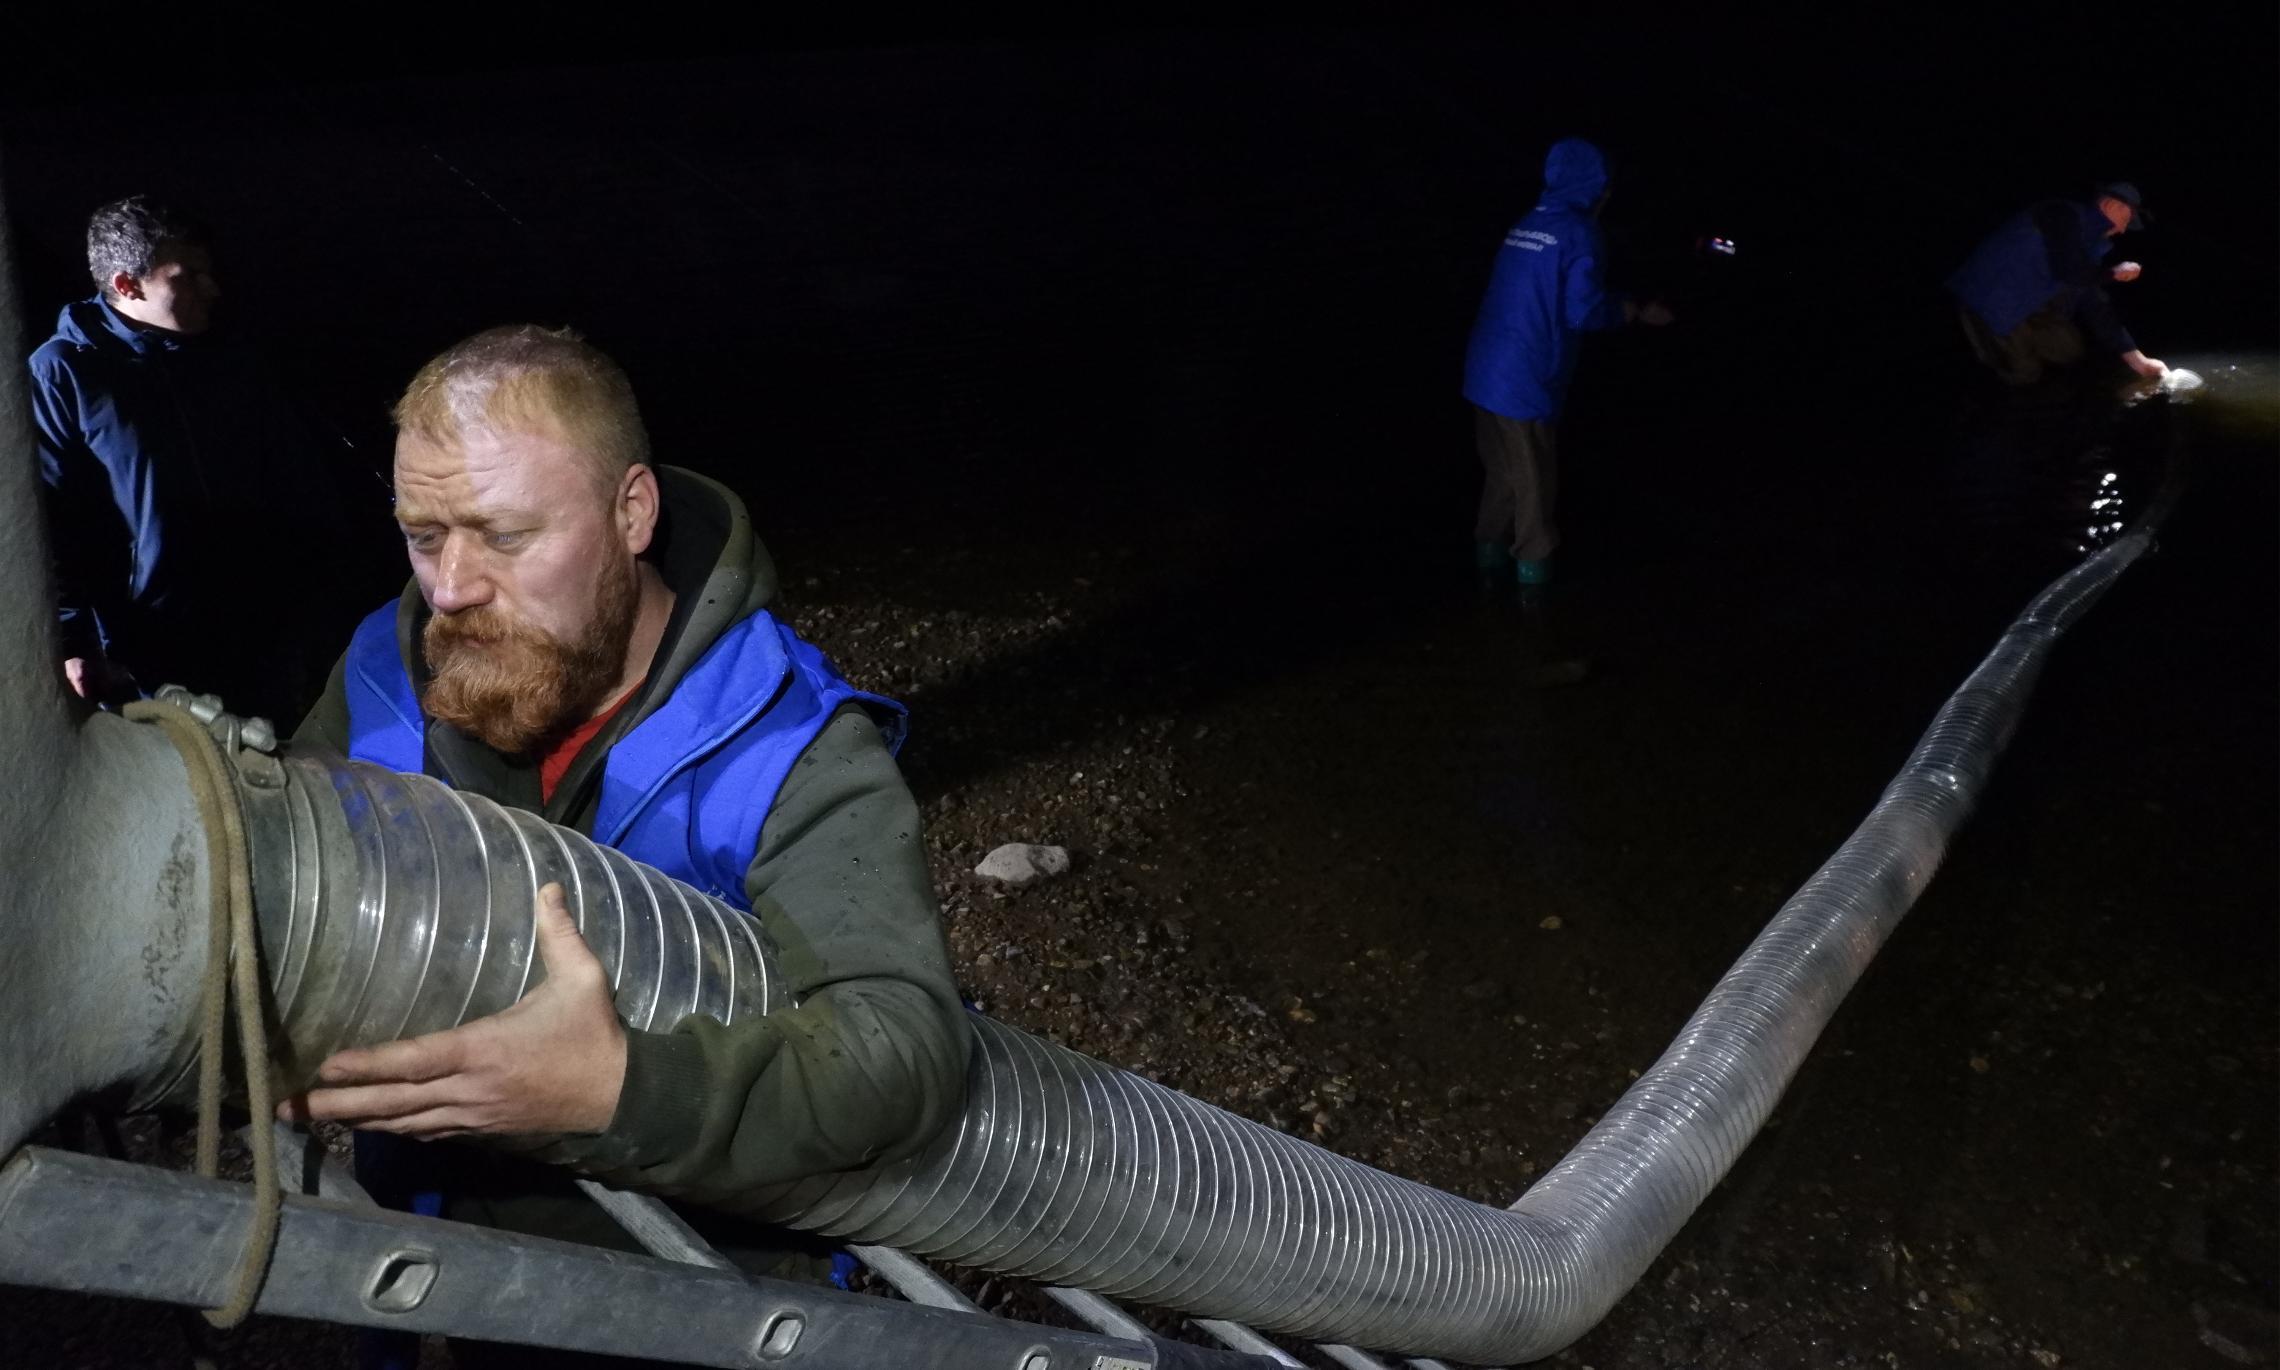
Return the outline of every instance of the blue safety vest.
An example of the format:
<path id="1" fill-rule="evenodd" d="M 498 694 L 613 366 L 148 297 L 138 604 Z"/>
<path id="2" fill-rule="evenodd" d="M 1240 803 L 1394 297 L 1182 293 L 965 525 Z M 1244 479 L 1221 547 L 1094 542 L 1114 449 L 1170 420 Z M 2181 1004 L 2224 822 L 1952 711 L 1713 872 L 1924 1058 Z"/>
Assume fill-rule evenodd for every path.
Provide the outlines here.
<path id="1" fill-rule="evenodd" d="M 612 746 L 605 761 L 600 801 L 591 835 L 593 839 L 748 912 L 743 880 L 758 847 L 762 826 L 790 769 L 842 704 L 856 699 L 874 707 L 891 750 L 899 749 L 908 725 L 903 705 L 856 689 L 838 674 L 821 651 L 760 609 L 728 628 L 676 684 L 667 699 Z M 390 603 L 365 618 L 352 639 L 344 670 L 352 758 L 415 774 L 424 770 L 426 727 L 396 637 L 397 604 Z"/>

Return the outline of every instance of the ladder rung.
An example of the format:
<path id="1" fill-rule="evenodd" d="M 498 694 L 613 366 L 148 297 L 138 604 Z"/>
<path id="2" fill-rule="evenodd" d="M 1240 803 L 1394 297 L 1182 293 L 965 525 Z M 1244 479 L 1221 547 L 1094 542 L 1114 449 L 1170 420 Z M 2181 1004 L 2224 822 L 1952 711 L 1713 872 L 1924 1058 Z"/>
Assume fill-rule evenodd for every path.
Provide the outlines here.
<path id="1" fill-rule="evenodd" d="M 1196 1325 L 1217 1340 L 1235 1350 L 1272 1358 L 1281 1365 L 1303 1369 L 1303 1364 L 1260 1334 L 1243 1324 L 1221 1319 L 1197 1319 Z"/>
<path id="2" fill-rule="evenodd" d="M 1154 1335 L 1144 1325 L 1106 1298 L 1092 1291 L 1060 1286 L 1043 1286 L 1043 1293 L 1095 1330 L 1134 1340 L 1147 1341 Z"/>
<path id="3" fill-rule="evenodd" d="M 898 1249 L 879 1246 L 856 1245 L 849 1248 L 851 1254 L 883 1278 L 910 1302 L 930 1307 L 977 1312 L 983 1311 L 942 1276 L 922 1261 Z"/>
<path id="4" fill-rule="evenodd" d="M 650 1196 L 615 1190 L 589 1178 L 577 1178 L 575 1185 L 597 1203 L 650 1254 L 679 1263 L 724 1270 L 734 1269 L 733 1264 L 720 1254 L 677 1213 L 660 1200 Z"/>

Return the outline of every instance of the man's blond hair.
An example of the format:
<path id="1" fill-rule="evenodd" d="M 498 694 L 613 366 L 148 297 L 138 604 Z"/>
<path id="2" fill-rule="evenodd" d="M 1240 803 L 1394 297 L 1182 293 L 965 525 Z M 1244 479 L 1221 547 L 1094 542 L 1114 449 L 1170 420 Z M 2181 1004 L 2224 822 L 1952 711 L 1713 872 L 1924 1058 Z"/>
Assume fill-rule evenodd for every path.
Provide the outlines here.
<path id="1" fill-rule="evenodd" d="M 424 364 L 392 411 L 397 428 L 442 449 L 459 446 L 468 431 L 544 434 L 574 449 L 586 460 L 601 490 L 613 492 L 628 468 L 649 462 L 649 442 L 630 382 L 622 368 L 572 330 L 524 324 L 489 329 L 466 338 Z"/>

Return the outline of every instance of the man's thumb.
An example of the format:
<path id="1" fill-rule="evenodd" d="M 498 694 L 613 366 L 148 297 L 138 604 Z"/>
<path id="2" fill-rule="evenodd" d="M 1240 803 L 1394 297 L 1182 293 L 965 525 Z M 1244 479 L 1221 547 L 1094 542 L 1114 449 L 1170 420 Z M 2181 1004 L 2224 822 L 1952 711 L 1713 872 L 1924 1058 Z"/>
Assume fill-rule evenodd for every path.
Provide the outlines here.
<path id="1" fill-rule="evenodd" d="M 564 888 L 558 883 L 548 883 L 539 890 L 536 905 L 536 939 L 538 954 L 550 977 L 587 964 L 598 966 L 598 961 L 585 943 L 567 906 Z"/>

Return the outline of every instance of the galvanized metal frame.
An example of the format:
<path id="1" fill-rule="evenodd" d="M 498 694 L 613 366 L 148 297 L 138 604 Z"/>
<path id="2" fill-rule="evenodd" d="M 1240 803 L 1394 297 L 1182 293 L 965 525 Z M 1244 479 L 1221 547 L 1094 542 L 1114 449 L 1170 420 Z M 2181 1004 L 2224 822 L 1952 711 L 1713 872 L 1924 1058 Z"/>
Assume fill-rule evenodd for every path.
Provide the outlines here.
<path id="1" fill-rule="evenodd" d="M 849 1251 L 901 1296 L 901 1302 L 742 1275 L 661 1200 L 582 1180 L 577 1184 L 656 1260 L 381 1210 L 317 1140 L 277 1123 L 274 1127 L 289 1199 L 278 1255 L 259 1312 L 389 1330 L 428 1332 L 729 1367 L 814 1365 L 859 1370 L 1001 1365 L 1021 1370 L 1258 1370 L 1303 1363 L 1248 1326 L 1215 1319 L 1193 1324 L 1227 1351 L 1167 1342 L 1113 1302 L 1088 1290 L 1040 1285 L 1041 1292 L 1100 1336 L 991 1317 L 924 1261 L 894 1248 L 857 1245 Z M 132 1163 L 43 1148 L 25 1148 L 0 1169 L 0 1282 L 200 1306 L 212 1301 L 252 1205 L 245 1187 Z M 1352 1346 L 1322 1345 L 1317 1350 L 1347 1370 L 1390 1370 L 1390 1364 Z M 1414 1370 L 1448 1370 L 1437 1361 L 1412 1359 Z M 902 1316 L 905 1309 L 955 1318 Z"/>
<path id="2" fill-rule="evenodd" d="M 890 1370 L 927 1366 L 1049 1370 L 1271 1370 L 1264 1358 L 1156 1340 L 1138 1341 L 754 1277 L 701 1264 L 662 1260 L 383 1210 L 367 1202 L 288 1194 L 274 1262 L 257 1308 L 267 1314 L 422 1333 L 431 1332 L 742 1370 L 770 1366 Z M 0 1282 L 204 1306 L 218 1301 L 254 1203 L 247 1186 L 132 1163 L 41 1148 L 25 1148 L 0 1169 Z"/>

